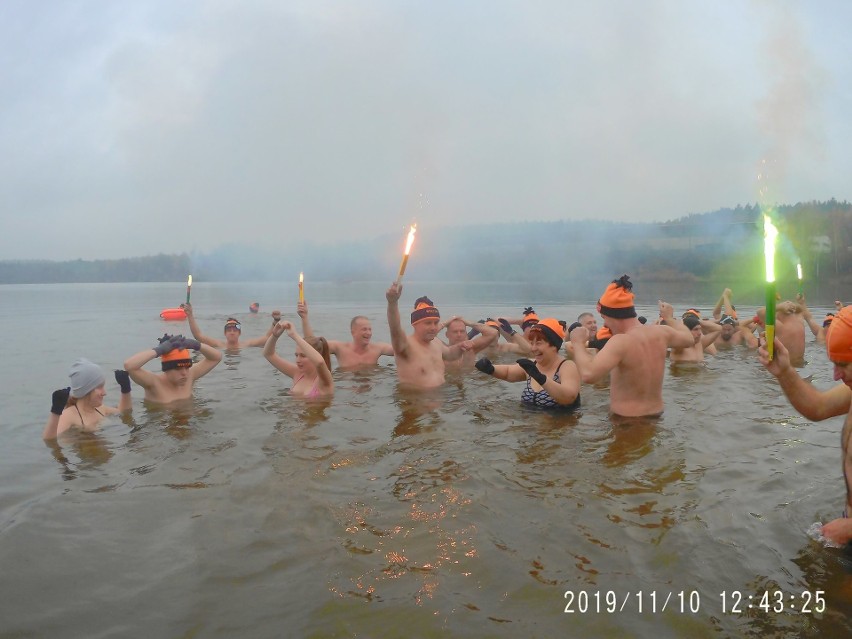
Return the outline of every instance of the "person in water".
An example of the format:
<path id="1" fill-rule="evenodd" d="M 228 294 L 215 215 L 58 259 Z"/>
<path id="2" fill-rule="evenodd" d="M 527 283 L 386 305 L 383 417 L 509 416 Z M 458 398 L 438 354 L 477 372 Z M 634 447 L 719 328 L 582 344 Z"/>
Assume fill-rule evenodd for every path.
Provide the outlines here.
<path id="1" fill-rule="evenodd" d="M 398 303 L 402 292 L 402 286 L 394 282 L 386 292 L 388 321 L 399 381 L 404 384 L 422 389 L 436 388 L 445 382 L 445 360 L 449 361 L 456 360 L 473 347 L 472 343 L 469 339 L 449 347 L 436 339 L 440 324 L 440 313 L 429 298 L 421 297 L 416 300 L 410 319 L 413 330 L 412 335 L 406 335 L 402 327 Z"/>
<path id="2" fill-rule="evenodd" d="M 593 357 L 586 351 L 585 344 L 588 340 L 588 330 L 582 326 L 574 329 L 569 336 L 575 348 L 574 357 L 583 383 L 596 383 L 610 372 L 610 409 L 613 414 L 624 417 L 658 416 L 664 411 L 662 392 L 667 348 L 683 348 L 694 344 L 694 337 L 681 322 L 674 325 L 643 325 L 637 319 L 631 282 L 627 274 L 609 284 L 598 302 L 598 312 L 604 319 L 604 324 L 613 334 L 605 346 Z M 672 306 L 660 301 L 660 315 L 668 319 L 673 317 Z"/>
<path id="3" fill-rule="evenodd" d="M 329 397 L 334 394 L 334 384 L 330 368 L 330 356 L 328 343 L 324 338 L 312 336 L 306 339 L 299 335 L 292 323 L 283 320 L 272 327 L 272 333 L 265 344 L 263 352 L 265 358 L 278 370 L 293 379 L 293 384 L 290 390 L 290 395 L 311 399 Z M 286 360 L 276 353 L 276 345 L 279 337 L 286 332 L 296 345 L 295 363 Z"/>
<path id="4" fill-rule="evenodd" d="M 720 335 L 720 331 L 712 331 L 705 335 L 702 330 L 702 324 L 700 318 L 693 313 L 687 312 L 680 321 L 690 332 L 693 338 L 694 343 L 686 347 L 680 348 L 672 348 L 669 355 L 671 363 L 699 363 L 704 362 L 704 355 L 705 349 L 718 339 Z M 662 323 L 670 325 L 679 321 L 672 317 L 666 318 L 661 315 Z"/>
<path id="5" fill-rule="evenodd" d="M 263 347 L 272 331 L 271 326 L 264 336 L 241 341 L 241 323 L 236 319 L 230 316 L 226 321 L 224 327 L 224 340 L 217 339 L 203 334 L 194 317 L 193 307 L 190 303 L 180 304 L 185 311 L 189 324 L 190 330 L 194 338 L 203 344 L 207 344 L 215 348 L 222 348 L 226 350 L 235 350 L 247 347 Z M 272 327 L 281 319 L 281 312 L 275 309 L 272 313 Z"/>
<path id="6" fill-rule="evenodd" d="M 128 358 L 124 364 L 130 378 L 145 389 L 145 400 L 162 404 L 191 398 L 195 382 L 208 373 L 221 361 L 222 355 L 217 349 L 207 344 L 202 344 L 197 340 L 177 335 L 164 335 L 154 348 L 142 351 Z M 161 358 L 161 373 L 154 373 L 143 369 L 144 365 L 156 358 Z M 196 364 L 192 362 L 190 350 L 199 351 L 204 358 Z"/>
<path id="7" fill-rule="evenodd" d="M 559 351 L 565 338 L 564 327 L 554 318 L 546 318 L 538 321 L 529 331 L 529 340 L 534 360 L 524 358 L 518 359 L 517 363 L 508 365 L 495 365 L 485 356 L 476 362 L 477 369 L 496 378 L 512 382 L 527 382 L 521 394 L 521 401 L 526 405 L 541 408 L 555 408 L 574 409 L 580 407 L 580 379 L 578 370 L 574 362 L 560 356 Z"/>
<path id="8" fill-rule="evenodd" d="M 817 343 L 825 343 L 827 330 L 836 314 L 844 307 L 838 299 L 834 303 L 836 312 L 829 312 L 821 324 L 815 320 L 807 304 L 803 294 L 799 293 L 795 298 L 802 311 L 805 322 L 813 334 Z"/>
<path id="9" fill-rule="evenodd" d="M 115 378 L 121 389 L 120 401 L 117 408 L 104 405 L 103 402 L 106 395 L 104 374 L 100 367 L 85 358 L 79 358 L 72 364 L 69 375 L 72 386 L 54 391 L 52 395 L 52 403 L 49 417 L 43 433 L 43 439 L 52 440 L 72 429 L 78 429 L 85 432 L 95 431 L 105 416 L 130 411 L 132 407 L 130 378 L 125 370 L 115 370 Z"/>
<path id="10" fill-rule="evenodd" d="M 842 468 L 846 491 L 846 504 L 842 515 L 822 526 L 822 534 L 834 543 L 842 545 L 852 543 L 852 519 L 848 518 L 852 510 L 852 451 L 849 446 L 852 429 L 852 308 L 844 308 L 835 316 L 827 335 L 826 346 L 828 358 L 834 367 L 834 380 L 842 383 L 822 392 L 799 375 L 790 359 L 789 350 L 777 336 L 774 341 L 774 357 L 770 360 L 764 339 L 758 351 L 759 359 L 765 368 L 778 379 L 782 390 L 795 409 L 808 420 L 819 421 L 842 415 L 846 416 L 841 434 Z"/>
<path id="11" fill-rule="evenodd" d="M 392 344 L 379 342 L 372 342 L 372 328 L 370 320 L 362 315 L 357 315 L 350 321 L 350 332 L 353 339 L 349 342 L 331 340 L 327 342 L 330 353 L 336 356 L 338 366 L 343 369 L 350 369 L 367 366 L 376 366 L 381 356 L 394 356 Z M 306 340 L 314 335 L 308 316 L 308 308 L 306 302 L 299 302 L 297 311 L 302 320 L 303 333 Z"/>
<path id="12" fill-rule="evenodd" d="M 789 300 L 777 303 L 776 310 L 775 335 L 784 345 L 789 353 L 790 360 L 794 366 L 804 366 L 805 338 L 805 322 L 801 306 Z M 754 319 L 760 327 L 765 328 L 765 307 L 760 307 Z"/>
<path id="13" fill-rule="evenodd" d="M 447 339 L 446 346 L 451 347 L 470 339 L 471 343 L 471 348 L 463 353 L 461 357 L 452 361 L 445 362 L 446 369 L 461 372 L 473 369 L 476 355 L 485 349 L 495 345 L 499 336 L 498 323 L 490 319 L 484 322 L 471 322 L 461 317 L 455 316 L 446 322 L 439 325 L 439 328 L 445 328 L 445 335 Z M 469 338 L 468 329 L 469 327 L 473 336 Z"/>

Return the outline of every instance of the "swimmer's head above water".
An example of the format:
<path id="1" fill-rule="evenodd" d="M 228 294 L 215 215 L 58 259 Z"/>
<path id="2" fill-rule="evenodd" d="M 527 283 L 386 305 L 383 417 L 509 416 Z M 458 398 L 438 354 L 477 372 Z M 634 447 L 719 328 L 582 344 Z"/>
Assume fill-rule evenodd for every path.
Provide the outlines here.
<path id="1" fill-rule="evenodd" d="M 625 274 L 609 284 L 598 302 L 598 312 L 603 316 L 615 319 L 627 319 L 637 317 L 632 290 L 633 285 L 630 281 L 629 276 Z"/>

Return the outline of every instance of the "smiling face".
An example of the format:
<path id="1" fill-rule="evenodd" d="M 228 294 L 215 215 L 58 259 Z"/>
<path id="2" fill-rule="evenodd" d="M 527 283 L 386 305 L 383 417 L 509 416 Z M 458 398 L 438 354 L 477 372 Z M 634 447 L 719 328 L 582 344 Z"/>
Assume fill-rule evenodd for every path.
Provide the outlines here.
<path id="1" fill-rule="evenodd" d="M 370 321 L 365 318 L 356 318 L 351 325 L 351 333 L 354 343 L 367 347 L 372 337 L 372 330 Z"/>
<path id="2" fill-rule="evenodd" d="M 557 355 L 557 350 L 551 343 L 546 340 L 540 331 L 531 331 L 529 340 L 531 352 L 536 362 L 540 363 L 549 361 Z"/>

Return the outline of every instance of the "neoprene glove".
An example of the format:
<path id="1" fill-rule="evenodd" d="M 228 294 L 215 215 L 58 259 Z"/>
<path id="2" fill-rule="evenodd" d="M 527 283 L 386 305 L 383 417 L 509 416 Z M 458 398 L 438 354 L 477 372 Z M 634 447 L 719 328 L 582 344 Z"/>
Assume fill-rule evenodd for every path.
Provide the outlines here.
<path id="1" fill-rule="evenodd" d="M 55 390 L 52 394 L 52 403 L 50 412 L 57 415 L 61 415 L 67 404 L 70 393 L 70 387 Z"/>
<path id="2" fill-rule="evenodd" d="M 536 363 L 532 360 L 525 358 L 517 359 L 517 364 L 521 366 L 524 371 L 528 374 L 531 379 L 535 380 L 538 384 L 543 386 L 547 379 L 547 378 L 537 367 Z"/>
<path id="3" fill-rule="evenodd" d="M 514 335 L 516 332 L 512 327 L 510 323 L 504 318 L 498 318 L 498 322 L 500 326 L 503 331 L 510 335 Z"/>
<path id="4" fill-rule="evenodd" d="M 164 333 L 164 336 L 158 340 L 159 344 L 153 348 L 157 356 L 159 357 L 172 351 L 176 346 L 175 341 L 175 337 Z"/>
<path id="5" fill-rule="evenodd" d="M 131 387 L 129 375 L 126 370 L 114 370 L 115 381 L 119 384 L 122 394 L 126 394 L 131 392 Z"/>
<path id="6" fill-rule="evenodd" d="M 476 361 L 475 366 L 478 370 L 484 373 L 489 375 L 493 375 L 495 371 L 495 368 L 491 361 L 486 357 L 484 357 Z"/>

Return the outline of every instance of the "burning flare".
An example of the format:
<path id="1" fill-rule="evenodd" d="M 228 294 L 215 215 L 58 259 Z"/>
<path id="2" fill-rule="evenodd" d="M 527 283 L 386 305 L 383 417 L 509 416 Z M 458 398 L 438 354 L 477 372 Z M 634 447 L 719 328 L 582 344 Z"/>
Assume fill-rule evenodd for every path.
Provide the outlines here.
<path id="1" fill-rule="evenodd" d="M 409 231 L 403 256 L 397 278 L 396 282 L 397 286 L 401 283 L 407 264 L 411 248 L 413 244 L 416 231 L 416 224 L 412 224 Z"/>
<path id="2" fill-rule="evenodd" d="M 764 248 L 766 280 L 765 334 L 767 351 L 770 361 L 774 356 L 775 314 L 776 293 L 775 288 L 775 271 L 774 267 L 775 257 L 775 244 L 778 233 L 769 216 L 764 213 Z"/>

